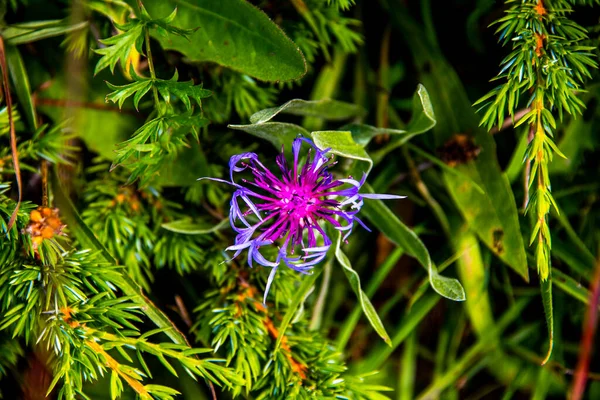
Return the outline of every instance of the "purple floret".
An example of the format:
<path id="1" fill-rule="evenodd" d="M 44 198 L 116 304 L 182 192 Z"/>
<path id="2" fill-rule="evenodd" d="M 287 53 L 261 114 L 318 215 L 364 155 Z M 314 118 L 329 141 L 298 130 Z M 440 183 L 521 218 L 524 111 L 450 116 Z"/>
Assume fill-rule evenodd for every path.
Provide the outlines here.
<path id="1" fill-rule="evenodd" d="M 404 196 L 369 194 L 360 194 L 359 190 L 365 181 L 366 173 L 359 182 L 351 177 L 344 179 L 335 179 L 328 169 L 335 164 L 334 158 L 326 155 L 329 149 L 321 150 L 310 139 L 299 137 L 292 144 L 293 163 L 290 168 L 283 151 L 275 159 L 282 174 L 278 177 L 262 164 L 255 153 L 244 153 L 232 156 L 229 163 L 230 171 L 230 181 L 214 178 L 204 178 L 229 184 L 235 188 L 230 205 L 230 223 L 236 233 L 235 244 L 225 249 L 234 252 L 233 259 L 246 249 L 249 267 L 255 262 L 271 269 L 264 296 L 264 303 L 278 267 L 282 261 L 290 268 L 305 274 L 324 259 L 332 243 L 322 224 L 328 223 L 344 233 L 344 241 L 351 234 L 355 221 L 369 231 L 371 231 L 356 215 L 362 207 L 364 198 L 375 199 L 398 199 Z M 275 244 L 280 247 L 275 261 L 267 260 L 260 252 L 261 247 Z M 302 165 L 299 161 L 300 148 L 304 142 L 310 146 L 306 162 Z M 234 182 L 234 174 L 246 171 L 250 172 L 253 179 L 241 179 L 241 183 Z"/>

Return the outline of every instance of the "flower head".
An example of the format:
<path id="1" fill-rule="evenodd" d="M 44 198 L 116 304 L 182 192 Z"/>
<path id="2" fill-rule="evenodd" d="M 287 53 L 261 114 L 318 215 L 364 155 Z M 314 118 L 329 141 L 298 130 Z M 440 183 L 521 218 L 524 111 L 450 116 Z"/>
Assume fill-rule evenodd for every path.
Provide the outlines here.
<path id="1" fill-rule="evenodd" d="M 214 178 L 204 178 L 229 184 L 235 188 L 230 205 L 230 223 L 236 234 L 235 243 L 225 250 L 234 251 L 233 259 L 247 249 L 247 261 L 252 268 L 253 262 L 272 268 L 264 295 L 264 302 L 278 267 L 282 262 L 288 267 L 305 274 L 325 258 L 332 243 L 325 230 L 325 224 L 330 224 L 336 229 L 343 232 L 345 241 L 351 233 L 355 222 L 370 232 L 368 227 L 357 217 L 365 199 L 397 199 L 403 196 L 358 193 L 366 178 L 364 173 L 360 181 L 349 177 L 345 179 L 335 179 L 328 169 L 335 164 L 334 158 L 327 155 L 330 149 L 320 150 L 310 139 L 299 137 L 292 142 L 293 163 L 290 167 L 282 150 L 275 160 L 281 172 L 277 176 L 262 164 L 255 153 L 244 153 L 232 156 L 229 163 L 230 171 L 230 181 Z M 261 254 L 260 248 L 269 245 L 277 245 L 279 249 L 275 260 L 269 260 Z M 253 179 L 241 179 L 239 184 L 235 182 L 233 175 L 248 170 Z M 300 150 L 303 144 L 309 145 L 308 155 L 304 163 L 300 163 Z"/>

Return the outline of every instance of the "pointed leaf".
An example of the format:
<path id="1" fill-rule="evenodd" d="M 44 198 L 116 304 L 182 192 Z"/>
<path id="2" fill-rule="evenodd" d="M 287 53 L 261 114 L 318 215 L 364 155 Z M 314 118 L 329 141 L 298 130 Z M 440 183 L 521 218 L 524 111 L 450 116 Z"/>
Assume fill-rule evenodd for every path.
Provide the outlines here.
<path id="1" fill-rule="evenodd" d="M 353 268 L 348 258 L 340 248 L 342 237 L 341 232 L 338 232 L 335 244 L 335 256 L 342 267 L 352 289 L 355 293 L 357 297 L 365 315 L 374 329 L 387 344 L 391 346 L 391 340 L 385 328 L 374 307 L 367 296 L 362 289 L 359 275 Z"/>
<path id="2" fill-rule="evenodd" d="M 2 36 L 6 44 L 15 45 L 19 45 L 61 35 L 87 27 L 88 22 L 86 21 L 75 24 L 70 24 L 64 20 L 49 20 L 45 21 L 38 21 L 15 24 L 2 28 Z"/>
<path id="3" fill-rule="evenodd" d="M 368 163 L 368 167 L 364 172 L 368 174 L 372 167 L 373 163 L 371 159 L 362 146 L 359 145 L 353 140 L 351 132 L 347 131 L 319 131 L 311 133 L 315 145 L 321 149 L 330 149 L 331 153 L 344 157 Z"/>
<path id="4" fill-rule="evenodd" d="M 552 274 L 550 270 L 549 274 L 548 279 L 544 280 L 540 280 L 540 287 L 546 321 L 548 336 L 548 350 L 546 356 L 540 365 L 545 365 L 549 361 L 552 354 L 554 343 L 554 317 L 552 295 Z"/>
<path id="5" fill-rule="evenodd" d="M 24 65 L 22 58 L 19 51 L 16 46 L 7 45 L 5 48 L 6 58 L 7 63 L 11 79 L 12 82 L 19 101 L 20 108 L 27 121 L 30 129 L 35 130 L 38 128 L 37 119 L 31 96 L 31 89 L 27 72 Z"/>

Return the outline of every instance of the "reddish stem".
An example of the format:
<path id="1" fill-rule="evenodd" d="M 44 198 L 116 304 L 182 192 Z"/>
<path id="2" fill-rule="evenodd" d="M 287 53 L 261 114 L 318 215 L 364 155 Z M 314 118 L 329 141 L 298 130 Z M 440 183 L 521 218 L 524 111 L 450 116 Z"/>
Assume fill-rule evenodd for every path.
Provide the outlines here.
<path id="1" fill-rule="evenodd" d="M 600 260 L 598 258 L 593 280 L 590 285 L 590 293 L 589 302 L 584 322 L 578 362 L 574 377 L 571 400 L 580 400 L 583 396 L 588 376 L 590 357 L 593 350 L 593 342 L 598 320 L 598 307 L 600 303 Z"/>

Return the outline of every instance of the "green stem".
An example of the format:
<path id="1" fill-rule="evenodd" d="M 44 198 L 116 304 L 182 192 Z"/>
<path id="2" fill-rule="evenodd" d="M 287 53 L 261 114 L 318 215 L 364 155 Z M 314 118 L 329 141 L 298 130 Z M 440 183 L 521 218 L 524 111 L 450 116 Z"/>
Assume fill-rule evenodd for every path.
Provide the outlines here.
<path id="1" fill-rule="evenodd" d="M 145 39 L 148 64 L 150 75 L 153 81 L 157 80 L 156 79 L 156 75 L 153 60 L 151 49 L 149 27 L 144 27 Z M 159 103 L 158 91 L 155 86 L 156 85 L 152 85 L 152 89 L 155 105 L 158 109 Z"/>
<path id="2" fill-rule="evenodd" d="M 311 321 L 309 326 L 309 330 L 316 330 L 320 329 L 322 321 L 325 303 L 329 289 L 331 276 L 332 272 L 332 267 L 333 259 L 331 259 L 324 265 L 324 275 L 320 291 L 312 313 Z"/>

